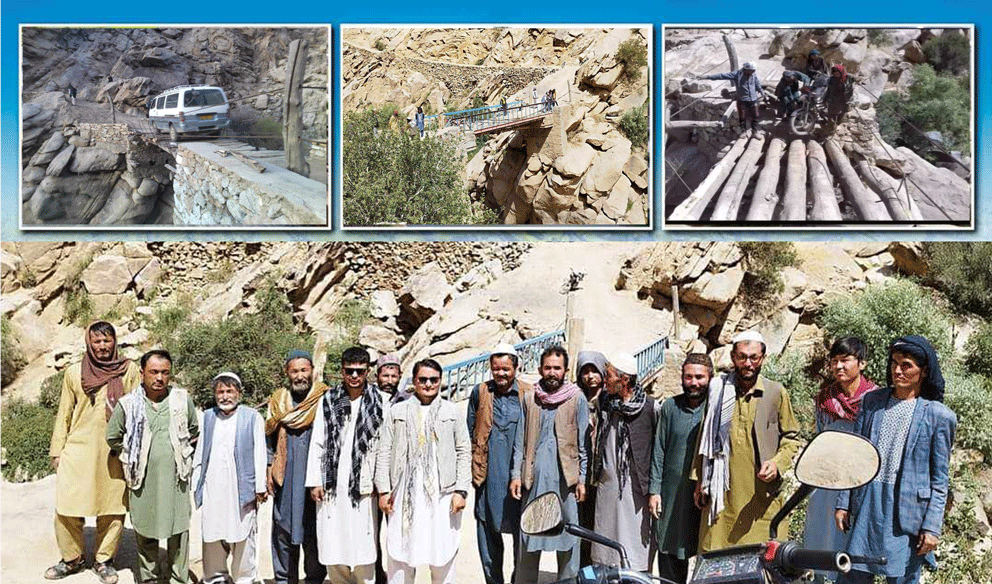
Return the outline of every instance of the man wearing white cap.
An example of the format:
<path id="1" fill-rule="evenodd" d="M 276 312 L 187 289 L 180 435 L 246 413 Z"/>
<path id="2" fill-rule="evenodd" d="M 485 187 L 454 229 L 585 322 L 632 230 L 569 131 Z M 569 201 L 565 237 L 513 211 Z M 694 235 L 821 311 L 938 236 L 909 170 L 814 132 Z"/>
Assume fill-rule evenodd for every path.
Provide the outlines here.
<path id="1" fill-rule="evenodd" d="M 592 451 L 590 483 L 596 485 L 595 532 L 624 544 L 632 569 L 645 572 L 650 571 L 654 546 L 651 528 L 651 516 L 648 510 L 652 450 L 656 420 L 655 403 L 637 382 L 637 361 L 628 353 L 609 355 L 606 371 L 604 389 L 596 400 L 595 425 L 591 441 Z M 608 565 L 619 565 L 619 554 L 610 548 L 594 543 L 591 556 L 593 562 Z"/>
<path id="2" fill-rule="evenodd" d="M 236 584 L 251 584 L 257 581 L 256 509 L 266 498 L 266 447 L 263 417 L 251 407 L 239 404 L 242 388 L 241 380 L 235 373 L 223 372 L 213 379 L 215 406 L 204 412 L 202 438 L 198 442 L 194 456 L 193 477 L 194 497 L 197 508 L 202 508 L 202 526 L 204 582 L 210 584 L 232 581 Z M 228 556 L 232 562 L 228 568 Z"/>
<path id="3" fill-rule="evenodd" d="M 731 355 L 734 369 L 711 380 L 706 415 L 701 429 L 699 450 L 691 476 L 697 480 L 696 505 L 703 510 L 700 531 L 699 551 L 709 551 L 733 546 L 760 543 L 767 539 L 771 519 L 781 506 L 780 493 L 783 473 L 788 469 L 799 446 L 799 426 L 794 415 L 788 393 L 783 386 L 760 375 L 766 347 L 763 337 L 756 330 L 739 333 L 733 340 Z"/>
<path id="4" fill-rule="evenodd" d="M 512 344 L 498 344 L 489 356 L 492 378 L 473 389 L 469 399 L 467 421 L 472 447 L 472 479 L 476 489 L 475 510 L 479 551 L 487 584 L 504 584 L 503 566 L 504 550 L 503 533 L 513 534 L 515 559 L 519 545 L 519 501 L 510 496 L 509 486 L 513 447 L 517 426 L 521 418 L 523 393 L 533 390 L 530 385 L 516 378 L 520 358 Z"/>

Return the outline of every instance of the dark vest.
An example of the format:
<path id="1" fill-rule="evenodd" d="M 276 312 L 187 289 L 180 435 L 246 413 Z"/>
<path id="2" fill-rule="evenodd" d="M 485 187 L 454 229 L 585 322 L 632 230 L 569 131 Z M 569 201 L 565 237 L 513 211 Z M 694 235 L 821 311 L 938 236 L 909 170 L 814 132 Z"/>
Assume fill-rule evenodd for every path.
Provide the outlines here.
<path id="1" fill-rule="evenodd" d="M 648 494 L 650 486 L 650 475 L 657 418 L 654 399 L 648 396 L 640 413 L 634 418 L 629 420 L 631 459 L 636 478 L 643 494 Z M 601 429 L 597 428 L 593 431 L 591 443 L 594 450 L 593 457 L 597 459 L 603 454 L 598 451 L 598 433 Z M 595 477 L 595 483 L 599 481 L 600 477 Z M 593 418 L 598 420 L 598 415 Z"/>
<path id="2" fill-rule="evenodd" d="M 244 405 L 238 405 L 235 413 L 237 420 L 234 454 L 238 483 L 239 503 L 243 507 L 254 501 L 256 495 L 255 490 L 255 479 L 253 429 L 254 410 Z M 217 418 L 217 408 L 212 408 L 204 412 L 202 444 L 202 455 L 199 475 L 194 494 L 197 509 L 202 506 L 202 495 L 204 482 L 211 454 L 213 433 Z"/>

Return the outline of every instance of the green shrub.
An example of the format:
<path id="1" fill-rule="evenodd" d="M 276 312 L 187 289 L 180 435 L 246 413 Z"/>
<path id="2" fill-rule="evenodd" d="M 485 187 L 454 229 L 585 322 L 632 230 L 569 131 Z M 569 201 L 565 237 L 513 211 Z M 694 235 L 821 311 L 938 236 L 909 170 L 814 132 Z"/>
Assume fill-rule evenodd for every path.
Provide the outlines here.
<path id="1" fill-rule="evenodd" d="M 885 384 L 888 347 L 892 341 L 901 336 L 911 334 L 921 335 L 933 343 L 943 363 L 950 363 L 953 353 L 950 338 L 951 323 L 948 315 L 935 305 L 935 299 L 931 293 L 914 282 L 902 280 L 893 283 L 870 286 L 860 293 L 839 298 L 827 304 L 820 320 L 828 338 L 834 338 L 853 335 L 862 339 L 868 347 L 865 374 L 868 378 L 881 385 Z"/>
<path id="2" fill-rule="evenodd" d="M 387 46 L 384 40 L 382 39 L 378 39 L 375 44 L 375 46 L 376 50 L 381 51 L 382 51 L 386 50 Z"/>
<path id="3" fill-rule="evenodd" d="M 296 332 L 292 317 L 292 309 L 284 295 L 269 281 L 255 293 L 256 312 L 240 311 L 218 322 L 182 322 L 175 336 L 167 339 L 165 345 L 174 358 L 173 368 L 178 384 L 190 390 L 196 403 L 202 407 L 213 403 L 212 378 L 222 371 L 232 371 L 239 375 L 244 385 L 242 402 L 253 405 L 262 402 L 275 389 L 283 385 L 282 359 L 289 350 L 296 348 L 308 348 L 313 344 Z"/>
<path id="4" fill-rule="evenodd" d="M 939 569 L 927 574 L 927 581 L 936 584 L 951 584 L 987 582 L 992 574 L 992 553 L 975 553 L 975 546 L 982 534 L 981 529 L 976 519 L 975 506 L 980 504 L 980 491 L 972 469 L 965 464 L 951 469 L 950 490 L 954 495 L 954 504 L 948 504 L 943 531 L 936 553 L 939 563 Z"/>
<path id="5" fill-rule="evenodd" d="M 969 448 L 981 451 L 987 460 L 992 465 L 992 390 L 992 384 L 988 382 L 987 374 L 969 374 L 958 372 L 953 366 L 943 371 L 946 383 L 945 403 L 958 417 L 958 424 L 955 439 L 955 446 L 959 448 Z"/>
<path id="6" fill-rule="evenodd" d="M 366 226 L 390 223 L 401 223 L 426 225 L 467 224 L 472 221 L 468 197 L 462 190 L 457 156 L 452 146 L 445 141 L 429 137 L 422 140 L 404 128 L 398 132 L 390 130 L 387 109 L 348 113 L 344 120 L 343 172 L 344 225 Z"/>
<path id="7" fill-rule="evenodd" d="M 156 308 L 147 327 L 153 340 L 160 344 L 165 344 L 179 333 L 187 321 L 192 312 L 192 299 L 187 296 L 179 296 L 174 303 Z"/>
<path id="8" fill-rule="evenodd" d="M 955 75 L 967 73 L 970 69 L 972 54 L 971 44 L 969 38 L 963 34 L 958 34 L 947 31 L 940 36 L 932 38 L 923 44 L 922 48 L 928 63 L 939 73 L 945 72 Z"/>
<path id="9" fill-rule="evenodd" d="M 792 407 L 801 429 L 801 437 L 805 440 L 811 439 L 816 434 L 814 399 L 819 390 L 821 381 L 820 370 L 807 355 L 797 352 L 788 352 L 777 355 L 768 355 L 761 373 L 774 381 L 781 383 L 789 392 Z"/>
<path id="10" fill-rule="evenodd" d="M 43 383 L 40 391 L 39 400 L 39 405 L 56 411 L 60 402 L 64 379 L 65 370 L 62 370 L 46 379 Z"/>
<path id="11" fill-rule="evenodd" d="M 56 412 L 37 403 L 32 403 L 17 399 L 10 402 L 3 408 L 0 430 L 0 442 L 6 450 L 7 464 L 3 468 L 3 477 L 11 482 L 16 478 L 23 480 L 46 476 L 52 472 L 48 455 Z"/>
<path id="12" fill-rule="evenodd" d="M 78 262 L 66 277 L 63 284 L 64 294 L 64 316 L 66 321 L 82 326 L 86 325 L 92 318 L 92 304 L 87 291 L 81 280 L 81 274 L 89 265 L 92 261 L 92 255 Z"/>
<path id="13" fill-rule="evenodd" d="M 2 370 L 0 384 L 5 387 L 14 381 L 20 371 L 26 364 L 25 359 L 16 338 L 12 326 L 8 317 L 4 316 L 0 321 L 0 370 Z"/>
<path id="14" fill-rule="evenodd" d="M 38 283 L 36 274 L 27 266 L 22 266 L 18 273 L 18 280 L 23 287 L 28 288 L 34 288 Z"/>
<path id="15" fill-rule="evenodd" d="M 968 78 L 937 74 L 931 66 L 923 64 L 913 70 L 913 80 L 906 93 L 895 91 L 882 94 L 876 108 L 880 131 L 886 141 L 897 146 L 906 146 L 924 156 L 934 147 L 928 138 L 921 133 L 936 131 L 942 133 L 945 149 L 966 151 L 970 148 L 971 92 Z"/>
<path id="16" fill-rule="evenodd" d="M 929 271 L 925 279 L 926 283 L 944 292 L 948 297 L 953 308 L 973 312 L 988 318 L 992 318 L 992 242 L 926 242 L 922 244 L 923 255 L 929 267 Z"/>
<path id="17" fill-rule="evenodd" d="M 970 373 L 981 375 L 989 376 L 992 371 L 992 323 L 986 322 L 973 332 L 965 346 L 965 350 L 964 363 Z"/>
<path id="18" fill-rule="evenodd" d="M 646 146 L 650 132 L 648 116 L 645 111 L 645 108 L 639 107 L 628 111 L 624 113 L 619 122 L 618 127 L 619 131 L 635 146 Z"/>
<path id="19" fill-rule="evenodd" d="M 784 282 L 780 273 L 784 268 L 798 265 L 799 259 L 791 242 L 739 242 L 738 246 L 744 257 L 744 263 L 749 277 L 742 288 L 743 300 L 750 306 L 754 306 L 784 291 Z"/>
<path id="20" fill-rule="evenodd" d="M 261 117 L 253 122 L 251 127 L 250 136 L 244 140 L 257 148 L 262 148 L 272 150 L 284 150 L 283 124 L 280 120 L 270 117 Z"/>
<path id="21" fill-rule="evenodd" d="M 614 56 L 617 61 L 623 64 L 623 76 L 631 82 L 637 81 L 640 77 L 640 68 L 647 65 L 647 48 L 640 38 L 636 37 L 632 37 L 620 44 Z"/>
<path id="22" fill-rule="evenodd" d="M 883 46 L 891 41 L 891 37 L 885 29 L 877 28 L 869 28 L 867 33 L 868 43 L 871 46 Z"/>

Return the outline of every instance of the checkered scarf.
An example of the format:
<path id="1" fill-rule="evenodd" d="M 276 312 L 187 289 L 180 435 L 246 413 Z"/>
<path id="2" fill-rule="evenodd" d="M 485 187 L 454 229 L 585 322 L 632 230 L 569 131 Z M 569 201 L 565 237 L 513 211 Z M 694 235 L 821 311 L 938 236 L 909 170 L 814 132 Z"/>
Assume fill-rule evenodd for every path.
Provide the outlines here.
<path id="1" fill-rule="evenodd" d="M 627 479 L 629 475 L 630 463 L 630 432 L 629 423 L 640 414 L 646 403 L 646 393 L 640 385 L 636 385 L 631 399 L 625 403 L 619 394 L 608 394 L 601 392 L 599 397 L 601 406 L 598 413 L 597 427 L 598 431 L 597 439 L 598 445 L 594 471 L 599 479 L 603 471 L 603 463 L 610 420 L 614 413 L 618 414 L 616 445 L 617 472 L 620 487 L 619 492 L 621 497 Z"/>
<path id="2" fill-rule="evenodd" d="M 335 389 L 328 391 L 322 402 L 325 425 L 326 446 L 323 459 L 324 487 L 325 495 L 334 498 L 336 494 L 338 466 L 341 454 L 343 429 L 351 413 L 351 401 L 348 393 L 342 385 L 338 385 Z M 368 384 L 362 394 L 354 436 L 351 471 L 349 482 L 349 495 L 353 506 L 357 507 L 360 499 L 360 476 L 362 462 L 379 430 L 383 420 L 383 406 L 382 399 L 375 384 Z"/>

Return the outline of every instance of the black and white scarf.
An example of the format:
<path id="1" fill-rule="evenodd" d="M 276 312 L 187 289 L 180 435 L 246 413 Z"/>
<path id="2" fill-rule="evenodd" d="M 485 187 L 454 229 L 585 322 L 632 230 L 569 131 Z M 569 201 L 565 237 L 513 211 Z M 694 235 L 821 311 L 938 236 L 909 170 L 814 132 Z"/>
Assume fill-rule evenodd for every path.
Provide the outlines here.
<path id="1" fill-rule="evenodd" d="M 340 384 L 333 390 L 329 391 L 322 401 L 323 412 L 325 421 L 325 449 L 323 459 L 324 490 L 326 495 L 333 499 L 336 494 L 338 466 L 341 454 L 343 430 L 351 413 L 351 399 L 346 389 Z M 362 462 L 379 430 L 383 420 L 383 402 L 376 385 L 368 384 L 362 394 L 354 436 L 349 485 L 349 495 L 353 506 L 357 507 L 361 498 L 360 489 L 360 478 Z"/>
<path id="2" fill-rule="evenodd" d="M 631 399 L 625 402 L 619 394 L 608 394 L 601 391 L 599 395 L 600 405 L 597 423 L 597 450 L 598 454 L 594 470 L 596 478 L 601 477 L 603 469 L 603 462 L 610 419 L 613 413 L 619 413 L 617 428 L 616 445 L 617 453 L 616 457 L 619 486 L 619 491 L 621 498 L 629 473 L 630 433 L 629 422 L 640 414 L 646 403 L 646 393 L 640 385 L 636 385 Z"/>

